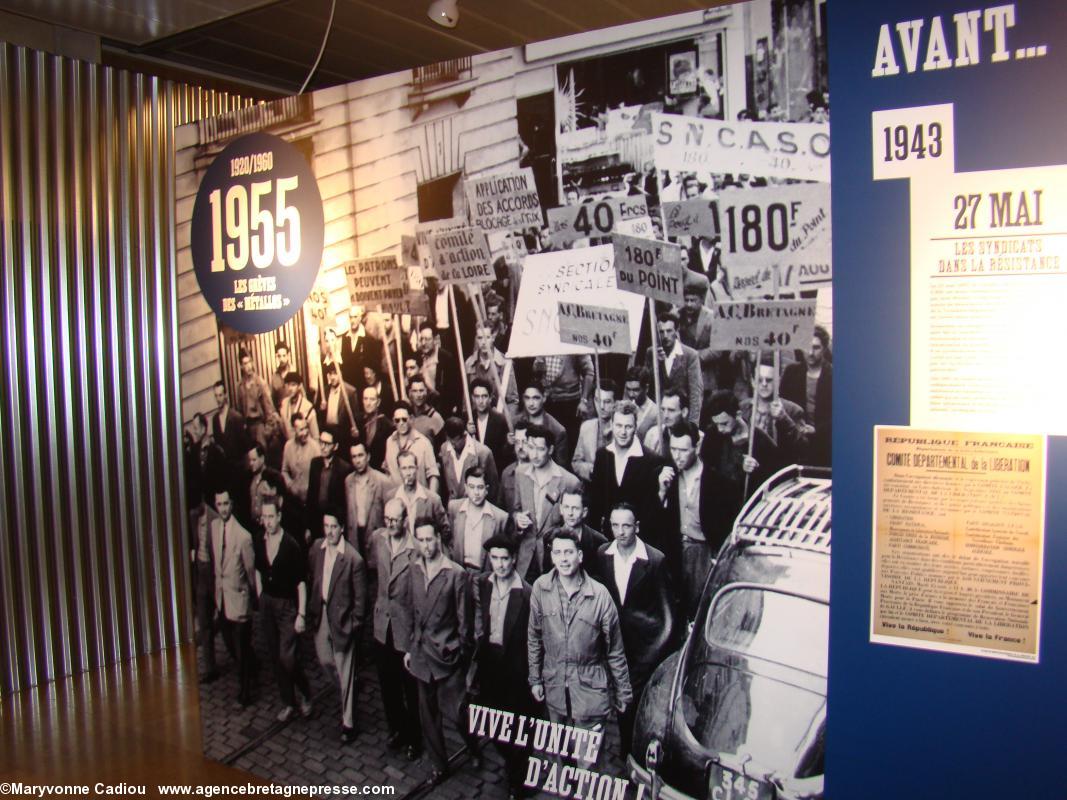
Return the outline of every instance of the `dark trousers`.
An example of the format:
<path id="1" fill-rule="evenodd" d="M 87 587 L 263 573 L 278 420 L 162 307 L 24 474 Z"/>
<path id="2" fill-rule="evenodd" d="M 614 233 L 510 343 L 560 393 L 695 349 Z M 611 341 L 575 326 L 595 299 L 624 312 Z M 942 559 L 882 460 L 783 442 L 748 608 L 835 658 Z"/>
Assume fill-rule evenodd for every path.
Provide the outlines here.
<path id="1" fill-rule="evenodd" d="M 260 615 L 268 651 L 274 666 L 274 672 L 282 700 L 288 706 L 295 707 L 297 703 L 294 691 L 294 686 L 300 691 L 304 698 L 310 698 L 310 690 L 308 682 L 297 656 L 297 648 L 298 636 L 294 629 L 297 610 L 296 600 L 274 597 L 265 593 L 260 597 Z"/>
<path id="2" fill-rule="evenodd" d="M 633 686 L 633 699 L 624 712 L 618 714 L 618 723 L 620 735 L 620 743 L 621 755 L 624 760 L 631 751 L 633 743 L 633 735 L 638 705 L 645 683 L 635 684 Z"/>
<path id="3" fill-rule="evenodd" d="M 239 686 L 239 699 L 250 702 L 255 678 L 255 660 L 252 642 L 252 623 L 251 619 L 241 622 L 227 620 L 224 615 L 220 613 L 219 624 L 228 649 L 237 663 Z"/>
<path id="4" fill-rule="evenodd" d="M 415 679 L 403 666 L 403 654 L 397 651 L 393 643 L 392 630 L 389 629 L 385 643 L 376 643 L 376 663 L 387 724 L 390 734 L 399 733 L 405 744 L 416 748 L 420 747 L 418 690 Z"/>
<path id="5" fill-rule="evenodd" d="M 459 667 L 447 676 L 425 682 L 417 679 L 419 713 L 425 744 L 434 768 L 442 771 L 446 769 L 448 757 L 443 730 L 442 714 L 447 714 L 472 752 L 478 745 L 468 731 L 466 715 L 466 691 L 465 668 Z"/>
<path id="6" fill-rule="evenodd" d="M 198 629 L 198 643 L 201 648 L 203 663 L 203 674 L 216 672 L 215 639 L 214 571 L 212 563 L 197 561 L 195 565 L 195 612 Z"/>
<path id="7" fill-rule="evenodd" d="M 503 657 L 503 648 L 497 645 L 488 644 L 482 654 L 482 662 L 479 666 L 481 685 L 480 703 L 488 707 L 529 716 L 536 714 L 528 683 L 521 675 L 517 681 L 508 673 L 508 666 Z M 508 743 L 494 741 L 494 745 L 503 759 L 509 787 L 516 791 L 523 790 L 530 748 L 529 743 L 521 747 Z"/>

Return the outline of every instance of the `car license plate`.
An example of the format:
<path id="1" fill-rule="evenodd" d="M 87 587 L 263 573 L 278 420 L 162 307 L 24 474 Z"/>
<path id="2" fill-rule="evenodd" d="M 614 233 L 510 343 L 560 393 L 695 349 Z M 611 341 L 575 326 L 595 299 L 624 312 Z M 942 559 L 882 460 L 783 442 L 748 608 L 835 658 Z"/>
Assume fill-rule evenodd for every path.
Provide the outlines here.
<path id="1" fill-rule="evenodd" d="M 775 794 L 773 786 L 718 764 L 712 763 L 709 775 L 709 800 L 774 800 Z"/>

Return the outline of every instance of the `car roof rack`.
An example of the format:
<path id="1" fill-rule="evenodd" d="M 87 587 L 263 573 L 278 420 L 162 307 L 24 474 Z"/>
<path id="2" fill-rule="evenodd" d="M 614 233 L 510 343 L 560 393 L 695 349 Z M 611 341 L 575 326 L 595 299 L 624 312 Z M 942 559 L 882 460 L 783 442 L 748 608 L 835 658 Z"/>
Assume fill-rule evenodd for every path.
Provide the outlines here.
<path id="1" fill-rule="evenodd" d="M 748 500 L 737 517 L 732 535 L 735 540 L 760 545 L 775 545 L 827 554 L 831 553 L 831 471 L 826 468 L 794 465 L 781 470 L 768 479 Z"/>

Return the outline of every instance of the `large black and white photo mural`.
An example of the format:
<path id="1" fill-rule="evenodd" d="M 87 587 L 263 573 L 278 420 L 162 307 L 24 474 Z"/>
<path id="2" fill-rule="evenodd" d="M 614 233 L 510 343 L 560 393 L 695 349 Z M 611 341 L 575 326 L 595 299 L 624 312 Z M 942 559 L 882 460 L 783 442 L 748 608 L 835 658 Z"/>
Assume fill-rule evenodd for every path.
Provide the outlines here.
<path id="1" fill-rule="evenodd" d="M 393 787 L 401 794 L 639 798 L 671 791 L 702 798 L 822 797 L 829 594 L 832 353 L 828 91 L 824 1 L 755 0 L 449 61 L 256 106 L 176 131 L 181 363 L 188 515 L 206 753 L 280 784 Z"/>

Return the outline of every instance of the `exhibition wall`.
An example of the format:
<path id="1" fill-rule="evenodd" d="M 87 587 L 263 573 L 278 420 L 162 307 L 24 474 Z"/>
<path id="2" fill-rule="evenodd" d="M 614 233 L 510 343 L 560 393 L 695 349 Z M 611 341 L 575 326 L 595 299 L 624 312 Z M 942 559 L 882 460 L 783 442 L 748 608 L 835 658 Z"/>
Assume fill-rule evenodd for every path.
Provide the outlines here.
<path id="1" fill-rule="evenodd" d="M 439 785 L 451 769 L 467 793 L 539 790 L 565 797 L 634 797 L 661 780 L 688 793 L 812 796 L 823 784 L 829 582 L 832 281 L 824 2 L 760 0 L 642 22 L 416 68 L 241 110 L 181 127 L 175 134 L 180 395 L 186 439 L 190 547 L 195 549 L 204 753 L 279 783 L 391 783 L 402 794 Z M 583 597 L 617 592 L 594 611 L 583 598 L 568 647 L 542 641 L 536 600 L 509 599 L 506 666 L 485 636 L 474 645 L 490 578 L 483 552 L 494 530 L 517 549 L 513 576 L 534 599 L 575 562 L 556 563 L 561 530 L 582 541 Z M 650 554 L 627 578 L 611 566 L 628 524 Z M 557 763 L 562 725 L 598 744 Z M 264 588 L 280 571 L 278 558 L 294 580 Z M 455 561 L 431 574 L 442 551 Z"/>
<path id="2" fill-rule="evenodd" d="M 1064 300 L 1062 265 L 1062 166 L 1067 160 L 1063 118 L 1067 89 L 1067 27 L 1060 3 L 1020 2 L 990 7 L 924 0 L 890 4 L 836 3 L 830 11 L 830 59 L 833 84 L 835 323 L 842 335 L 835 350 L 839 398 L 834 430 L 836 544 L 833 568 L 827 766 L 827 795 L 844 798 L 949 797 L 1062 797 L 1062 712 L 1067 702 L 1063 672 L 1067 643 L 1062 619 L 1067 608 L 1064 480 L 1067 475 L 1067 453 L 1062 436 L 1062 327 Z M 957 348 L 949 370 L 966 367 L 954 380 L 959 400 L 986 386 L 991 396 L 943 415 L 936 427 L 959 431 L 1048 434 L 1042 594 L 1029 597 L 1040 621 L 1040 648 L 1026 661 L 872 644 L 872 516 L 875 425 L 924 425 L 930 414 L 916 390 L 926 377 L 916 363 L 949 347 Z M 909 124 L 899 113 L 892 122 L 871 119 L 876 111 L 947 105 L 944 155 L 919 155 L 912 122 L 906 146 L 886 152 L 883 128 Z M 1030 219 L 991 220 L 988 194 L 1042 190 L 1041 213 Z M 917 310 L 923 287 L 946 287 L 972 294 L 984 286 L 985 301 L 961 300 L 926 313 Z M 1010 250 L 1010 259 L 990 260 L 991 243 L 1038 242 Z M 1010 398 L 1012 407 L 993 428 L 986 413 L 1000 398 Z M 898 179 L 874 180 L 890 161 L 908 166 Z M 956 319 L 934 338 L 927 323 L 949 311 Z M 961 219 L 944 192 L 965 191 L 966 213 Z M 924 192 L 938 201 L 924 217 L 915 214 Z M 1014 300 L 1029 284 L 1042 289 L 1024 305 Z M 920 235 L 945 220 L 940 243 Z M 941 263 L 922 254 L 938 244 Z M 979 181 L 969 190 L 953 189 L 966 180 Z M 1023 167 L 1045 168 L 1020 176 Z"/>
<path id="3" fill-rule="evenodd" d="M 173 208 L 175 125 L 248 105 L 242 98 L 0 44 L 0 346 L 3 368 L 0 423 L 0 695 L 169 646 L 191 637 L 181 532 L 180 431 L 175 363 L 177 350 L 175 248 Z"/>

